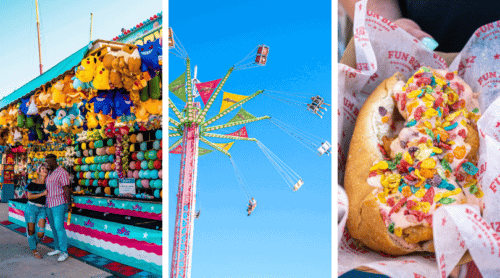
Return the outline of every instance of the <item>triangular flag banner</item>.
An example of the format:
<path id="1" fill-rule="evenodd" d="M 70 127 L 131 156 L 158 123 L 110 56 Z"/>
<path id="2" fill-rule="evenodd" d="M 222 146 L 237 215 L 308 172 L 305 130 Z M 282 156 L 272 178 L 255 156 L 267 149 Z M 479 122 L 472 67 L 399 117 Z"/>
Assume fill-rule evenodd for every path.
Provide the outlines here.
<path id="1" fill-rule="evenodd" d="M 195 85 L 202 100 L 204 104 L 205 105 L 215 89 L 216 89 L 219 83 L 222 79 L 219 79 L 215 80 L 207 82 L 195 84 Z"/>
<path id="2" fill-rule="evenodd" d="M 221 112 L 225 110 L 236 103 L 248 97 L 248 96 L 234 94 L 226 92 L 224 92 L 223 97 L 223 99 L 220 111 Z"/>
<path id="3" fill-rule="evenodd" d="M 213 150 L 203 148 L 199 147 L 198 156 L 201 156 L 212 152 Z"/>
<path id="4" fill-rule="evenodd" d="M 182 152 L 182 145 L 178 145 L 178 146 L 169 152 L 169 153 L 176 154 L 181 154 Z"/>
<path id="5" fill-rule="evenodd" d="M 246 126 L 243 126 L 242 128 L 235 132 L 228 134 L 226 134 L 230 136 L 234 136 L 248 138 L 248 134 L 246 128 Z"/>
<path id="6" fill-rule="evenodd" d="M 185 84 L 186 80 L 186 75 L 184 72 L 182 75 L 177 78 L 172 82 L 169 85 L 169 90 L 176 96 L 180 99 L 186 102 L 186 91 Z"/>
<path id="7" fill-rule="evenodd" d="M 203 148 L 199 147 L 198 154 L 198 156 L 200 156 L 213 152 L 213 150 Z M 182 145 L 179 145 L 171 151 L 168 153 L 177 154 L 182 154 Z"/>
<path id="8" fill-rule="evenodd" d="M 228 143 L 214 143 L 214 145 L 216 145 L 227 152 L 228 152 L 230 148 L 231 148 L 234 143 L 235 142 L 232 142 Z"/>
<path id="9" fill-rule="evenodd" d="M 255 119 L 256 117 L 251 114 L 242 108 L 238 111 L 238 113 L 227 123 L 239 122 L 245 120 Z"/>

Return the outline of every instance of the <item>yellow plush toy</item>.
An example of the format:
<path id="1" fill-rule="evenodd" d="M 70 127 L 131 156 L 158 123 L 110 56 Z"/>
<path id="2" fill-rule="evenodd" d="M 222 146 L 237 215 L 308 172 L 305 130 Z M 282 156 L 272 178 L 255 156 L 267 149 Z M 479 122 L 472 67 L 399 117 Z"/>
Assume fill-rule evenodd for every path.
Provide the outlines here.
<path id="1" fill-rule="evenodd" d="M 18 108 L 14 105 L 9 108 L 7 116 L 7 126 L 12 127 L 13 127 L 17 126 L 17 122 Z"/>
<path id="2" fill-rule="evenodd" d="M 97 115 L 98 119 L 99 119 L 99 123 L 101 126 L 102 127 L 106 126 L 107 124 L 112 122 L 114 121 L 112 117 L 101 113 L 100 111 Z"/>
<path id="3" fill-rule="evenodd" d="M 1 112 L 0 110 L 0 126 L 6 126 L 7 124 L 7 112 L 6 110 L 2 110 Z"/>
<path id="4" fill-rule="evenodd" d="M 98 126 L 99 122 L 98 122 L 96 113 L 94 113 L 94 104 L 92 103 L 87 103 L 86 105 L 87 111 L 86 116 L 87 126 L 89 130 L 96 128 Z"/>
<path id="5" fill-rule="evenodd" d="M 21 144 L 25 146 L 28 146 L 29 142 L 29 140 L 28 133 L 26 132 L 24 132 L 22 136 Z"/>
<path id="6" fill-rule="evenodd" d="M 138 105 L 140 101 L 140 91 L 138 90 L 134 90 L 130 91 L 130 97 L 131 101 L 135 104 L 133 105 Z"/>
<path id="7" fill-rule="evenodd" d="M 137 74 L 141 72 L 140 70 L 141 64 L 141 60 L 138 49 L 136 48 L 133 52 L 128 59 L 128 68 L 131 73 Z"/>
<path id="8" fill-rule="evenodd" d="M 150 99 L 143 103 L 146 109 L 146 110 L 149 114 L 156 115 L 161 115 L 162 113 L 162 100 L 161 100 Z"/>
<path id="9" fill-rule="evenodd" d="M 75 103 L 77 103 L 81 102 L 82 98 L 82 93 L 74 89 L 72 86 L 73 81 L 71 80 L 72 76 L 68 73 L 64 78 L 63 83 L 64 81 L 63 95 L 65 96 L 65 100 L 66 106 L 71 106 Z"/>
<path id="10" fill-rule="evenodd" d="M 52 98 L 49 102 L 53 105 L 59 104 L 64 107 L 66 106 L 65 101 L 66 99 L 62 91 L 64 91 L 63 90 L 65 86 L 62 80 L 59 80 L 53 85 L 51 89 L 52 93 Z"/>
<path id="11" fill-rule="evenodd" d="M 89 82 L 93 80 L 96 67 L 97 59 L 95 56 L 87 56 L 89 57 L 82 59 L 81 64 L 78 68 L 76 72 L 76 77 L 82 82 Z"/>
<path id="12" fill-rule="evenodd" d="M 13 145 L 15 144 L 14 139 L 14 134 L 13 132 L 9 132 L 7 140 L 7 142 L 9 145 Z"/>
<path id="13" fill-rule="evenodd" d="M 95 75 L 94 78 L 93 83 L 93 87 L 98 90 L 110 90 L 109 81 L 109 73 L 110 73 L 108 69 L 106 69 L 101 61 L 98 61 L 96 65 Z"/>
<path id="14" fill-rule="evenodd" d="M 37 106 L 42 107 L 48 107 L 49 105 L 51 96 L 52 96 L 51 92 L 45 89 L 45 85 L 43 85 L 41 91 L 40 89 L 40 93 L 36 99 L 38 100 Z"/>
<path id="15" fill-rule="evenodd" d="M 141 102 L 136 108 L 135 110 L 135 114 L 138 121 L 148 121 L 149 115 L 149 114 L 147 111 L 145 104 Z"/>

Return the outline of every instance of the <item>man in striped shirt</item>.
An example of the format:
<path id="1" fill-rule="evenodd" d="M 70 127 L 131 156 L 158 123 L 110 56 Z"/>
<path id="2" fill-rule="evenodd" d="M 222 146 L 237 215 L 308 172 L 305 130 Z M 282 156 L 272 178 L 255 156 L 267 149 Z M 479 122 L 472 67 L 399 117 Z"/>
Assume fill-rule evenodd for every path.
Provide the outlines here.
<path id="1" fill-rule="evenodd" d="M 46 199 L 47 214 L 50 225 L 54 235 L 55 250 L 46 254 L 50 256 L 60 254 L 58 261 L 62 262 L 68 258 L 67 247 L 67 236 L 64 225 L 66 212 L 71 212 L 72 208 L 71 203 L 70 178 L 68 172 L 57 164 L 57 157 L 53 154 L 46 155 L 46 163 L 49 170 L 49 173 L 46 179 L 47 194 Z"/>

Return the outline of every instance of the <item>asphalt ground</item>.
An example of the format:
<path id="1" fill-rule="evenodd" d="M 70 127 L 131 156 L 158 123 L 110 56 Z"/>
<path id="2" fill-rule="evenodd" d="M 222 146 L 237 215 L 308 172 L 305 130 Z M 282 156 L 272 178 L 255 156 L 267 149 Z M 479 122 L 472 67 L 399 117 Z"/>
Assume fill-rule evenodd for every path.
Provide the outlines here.
<path id="1" fill-rule="evenodd" d="M 112 274 L 87 264 L 70 256 L 65 262 L 57 262 L 58 255 L 54 256 L 45 255 L 52 250 L 54 250 L 42 244 L 38 244 L 38 250 L 43 257 L 42 259 L 38 259 L 34 258 L 28 246 L 27 238 L 0 225 L 0 277 L 4 278 L 41 277 L 52 277 L 56 278 L 70 277 L 95 278 L 114 277 Z M 0 203 L 0 221 L 8 220 L 8 203 Z"/>

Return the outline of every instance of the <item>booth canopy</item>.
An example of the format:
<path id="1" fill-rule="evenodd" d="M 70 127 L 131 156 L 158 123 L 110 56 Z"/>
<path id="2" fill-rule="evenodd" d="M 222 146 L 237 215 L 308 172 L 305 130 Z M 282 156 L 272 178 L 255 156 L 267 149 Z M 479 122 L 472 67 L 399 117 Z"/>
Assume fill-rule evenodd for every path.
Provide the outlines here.
<path id="1" fill-rule="evenodd" d="M 47 83 L 51 81 L 67 71 L 78 65 L 85 56 L 89 49 L 89 45 L 87 45 L 82 48 L 73 54 L 57 64 L 41 75 L 32 80 L 10 94 L 6 96 L 0 100 L 0 110 L 4 108 L 8 105 L 17 100 L 30 94 L 34 90 Z"/>

